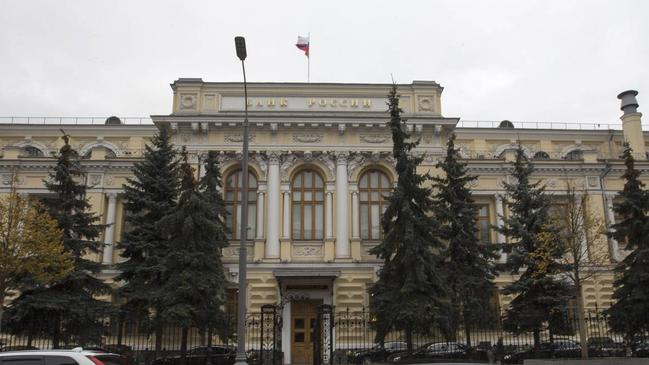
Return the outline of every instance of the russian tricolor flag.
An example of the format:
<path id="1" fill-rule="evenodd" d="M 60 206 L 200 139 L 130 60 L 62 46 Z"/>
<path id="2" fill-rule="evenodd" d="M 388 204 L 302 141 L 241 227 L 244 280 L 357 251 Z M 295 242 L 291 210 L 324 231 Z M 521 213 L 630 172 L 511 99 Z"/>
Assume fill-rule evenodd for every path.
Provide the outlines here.
<path id="1" fill-rule="evenodd" d="M 301 36 L 298 36 L 296 47 L 304 52 L 307 57 L 309 57 L 309 36 L 305 37 Z"/>

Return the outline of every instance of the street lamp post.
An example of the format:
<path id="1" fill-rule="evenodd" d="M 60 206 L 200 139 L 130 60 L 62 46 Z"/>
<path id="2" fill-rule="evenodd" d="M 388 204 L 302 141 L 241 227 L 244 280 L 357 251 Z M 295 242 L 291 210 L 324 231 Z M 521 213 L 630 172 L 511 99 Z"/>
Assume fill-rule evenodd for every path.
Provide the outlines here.
<path id="1" fill-rule="evenodd" d="M 235 365 L 247 365 L 247 361 L 245 349 L 246 337 L 245 316 L 246 318 L 246 281 L 247 249 L 246 245 L 248 226 L 248 187 L 249 183 L 248 178 L 248 111 L 247 86 L 244 61 L 247 55 L 245 42 L 245 38 L 241 36 L 236 36 L 235 43 L 237 56 L 241 61 L 243 73 L 244 87 L 244 111 L 243 134 L 243 153 L 241 165 L 242 177 L 242 189 L 240 231 L 239 270 L 238 312 L 237 321 L 237 351 L 235 361 Z"/>

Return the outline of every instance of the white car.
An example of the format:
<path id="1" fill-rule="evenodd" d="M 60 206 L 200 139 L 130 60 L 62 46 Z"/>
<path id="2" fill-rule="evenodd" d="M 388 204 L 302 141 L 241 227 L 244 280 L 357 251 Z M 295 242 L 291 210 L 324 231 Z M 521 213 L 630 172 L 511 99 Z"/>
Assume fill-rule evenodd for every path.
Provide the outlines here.
<path id="1" fill-rule="evenodd" d="M 122 355 L 96 351 L 83 350 L 82 348 L 76 348 L 71 350 L 43 350 L 13 351 L 0 353 L 0 365 L 131 365 L 129 361 Z"/>

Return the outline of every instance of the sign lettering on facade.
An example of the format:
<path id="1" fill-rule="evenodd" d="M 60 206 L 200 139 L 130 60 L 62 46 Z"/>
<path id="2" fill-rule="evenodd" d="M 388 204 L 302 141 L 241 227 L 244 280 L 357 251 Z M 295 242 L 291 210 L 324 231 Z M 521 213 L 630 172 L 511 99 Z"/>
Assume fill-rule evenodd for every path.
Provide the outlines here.
<path id="1" fill-rule="evenodd" d="M 348 98 L 326 97 L 248 97 L 248 106 L 249 110 L 265 110 L 269 111 L 276 110 L 315 111 L 383 111 L 387 110 L 386 102 L 388 100 L 384 98 Z M 243 110 L 243 97 L 236 97 L 224 96 L 221 100 L 221 110 Z"/>

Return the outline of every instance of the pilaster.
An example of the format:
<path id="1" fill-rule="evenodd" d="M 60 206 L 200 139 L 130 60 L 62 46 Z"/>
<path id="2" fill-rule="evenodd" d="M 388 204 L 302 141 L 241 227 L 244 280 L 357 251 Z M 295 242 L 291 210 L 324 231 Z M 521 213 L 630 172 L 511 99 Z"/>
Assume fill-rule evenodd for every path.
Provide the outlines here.
<path id="1" fill-rule="evenodd" d="M 104 247 L 102 259 L 102 263 L 106 265 L 113 265 L 114 236 L 115 230 L 115 226 L 116 206 L 117 194 L 113 192 L 110 192 L 105 195 L 108 197 L 108 204 L 106 216 L 106 225 L 104 237 Z"/>
<path id="2" fill-rule="evenodd" d="M 280 206 L 280 171 L 279 167 L 280 161 L 279 155 L 275 153 L 270 153 L 268 159 L 268 171 L 267 186 L 268 200 L 267 229 L 265 249 L 265 258 L 280 258 L 280 239 L 279 241 L 281 207 Z"/>
<path id="3" fill-rule="evenodd" d="M 291 260 L 291 240 L 287 238 L 282 238 L 280 241 L 280 261 L 283 262 L 290 262 Z"/>
<path id="4" fill-rule="evenodd" d="M 494 199 L 495 199 L 496 221 L 496 228 L 502 228 L 504 225 L 503 217 L 504 219 L 504 213 L 503 200 L 501 194 L 495 194 Z M 506 238 L 504 234 L 500 231 L 496 231 L 497 239 L 497 244 L 506 244 Z M 501 263 L 507 262 L 507 254 L 501 250 L 501 255 L 500 259 Z"/>
<path id="5" fill-rule="evenodd" d="M 348 185 L 347 162 L 348 153 L 344 152 L 336 154 L 336 243 L 335 247 L 336 259 L 348 260 L 351 259 L 350 254 L 350 248 L 348 226 L 349 222 L 348 205 Z"/>

